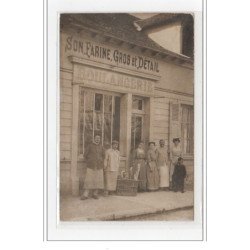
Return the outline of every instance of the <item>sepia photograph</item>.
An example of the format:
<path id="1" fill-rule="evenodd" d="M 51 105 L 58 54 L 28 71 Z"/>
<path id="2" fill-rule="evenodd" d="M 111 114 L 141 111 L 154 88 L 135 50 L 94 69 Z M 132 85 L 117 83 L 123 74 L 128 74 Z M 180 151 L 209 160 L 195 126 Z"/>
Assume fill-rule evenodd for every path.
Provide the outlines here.
<path id="1" fill-rule="evenodd" d="M 168 13 L 60 13 L 59 18 L 60 27 L 59 38 L 59 99 L 58 104 L 59 116 L 58 120 L 59 134 L 59 169 L 58 173 L 59 217 L 60 222 L 79 221 L 193 221 L 195 212 L 194 199 L 195 167 L 194 92 L 194 13 Z"/>

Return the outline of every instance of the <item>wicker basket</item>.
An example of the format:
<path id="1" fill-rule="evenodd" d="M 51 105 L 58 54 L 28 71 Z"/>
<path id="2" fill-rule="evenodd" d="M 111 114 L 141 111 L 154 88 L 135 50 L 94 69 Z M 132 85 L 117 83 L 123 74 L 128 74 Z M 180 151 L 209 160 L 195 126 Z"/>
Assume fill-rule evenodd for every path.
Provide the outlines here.
<path id="1" fill-rule="evenodd" d="M 135 196 L 137 195 L 138 183 L 140 182 L 132 179 L 118 179 L 117 182 L 117 189 L 116 191 L 117 195 L 126 196 Z"/>

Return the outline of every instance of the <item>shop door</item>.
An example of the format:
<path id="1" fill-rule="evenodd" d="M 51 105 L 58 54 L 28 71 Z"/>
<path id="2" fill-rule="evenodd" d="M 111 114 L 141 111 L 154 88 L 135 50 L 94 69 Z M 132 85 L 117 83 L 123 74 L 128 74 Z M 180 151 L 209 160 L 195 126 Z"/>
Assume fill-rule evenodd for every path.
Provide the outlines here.
<path id="1" fill-rule="evenodd" d="M 132 103 L 132 110 L 131 129 L 131 150 L 133 151 L 138 145 L 140 141 L 145 141 L 145 127 L 144 129 L 145 124 L 144 120 L 145 114 L 145 100 L 141 97 L 133 96 Z"/>
<path id="2" fill-rule="evenodd" d="M 131 134 L 131 149 L 134 150 L 136 148 L 140 141 L 143 141 L 143 116 L 141 115 L 136 114 L 132 114 Z"/>

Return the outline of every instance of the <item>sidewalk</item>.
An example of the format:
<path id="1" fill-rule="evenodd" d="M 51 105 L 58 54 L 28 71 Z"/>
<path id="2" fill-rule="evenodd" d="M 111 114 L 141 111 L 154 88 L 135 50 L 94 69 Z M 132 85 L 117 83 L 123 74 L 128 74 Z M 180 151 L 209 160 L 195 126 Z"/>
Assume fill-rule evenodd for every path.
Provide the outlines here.
<path id="1" fill-rule="evenodd" d="M 112 196 L 104 197 L 102 196 L 97 200 L 91 198 L 87 200 L 80 200 L 80 197 L 75 197 L 71 196 L 61 197 L 60 206 L 60 215 L 61 221 L 75 221 L 98 220 L 119 220 L 134 216 L 150 214 L 173 210 L 184 208 L 193 207 L 193 191 L 187 191 L 183 193 L 178 192 L 178 193 L 167 191 L 158 191 L 154 192 L 138 193 L 137 196 L 132 197 L 130 196 Z"/>

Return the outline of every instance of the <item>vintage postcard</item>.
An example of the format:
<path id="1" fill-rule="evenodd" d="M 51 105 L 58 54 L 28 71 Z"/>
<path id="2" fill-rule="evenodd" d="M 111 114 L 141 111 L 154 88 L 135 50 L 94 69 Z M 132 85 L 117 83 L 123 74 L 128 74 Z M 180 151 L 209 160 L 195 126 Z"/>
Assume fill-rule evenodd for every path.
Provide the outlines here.
<path id="1" fill-rule="evenodd" d="M 194 150 L 194 16 L 190 13 L 132 13 L 61 13 L 60 18 L 60 213 L 60 221 L 108 220 L 193 220 Z"/>
<path id="2" fill-rule="evenodd" d="M 203 184 L 202 145 L 203 141 L 202 126 L 202 12 L 201 5 L 191 11 L 174 11 L 171 7 L 156 11 L 82 11 L 74 5 L 73 11 L 61 8 L 55 10 L 52 5 L 48 18 L 48 45 L 48 90 L 50 103 L 57 99 L 56 105 L 48 108 L 49 122 L 48 130 L 56 134 L 56 144 L 53 139 L 49 144 L 47 173 L 48 179 L 48 201 L 47 214 L 50 239 L 81 240 L 201 240 L 203 236 Z M 91 234 L 91 229 L 96 230 L 97 234 Z"/>

